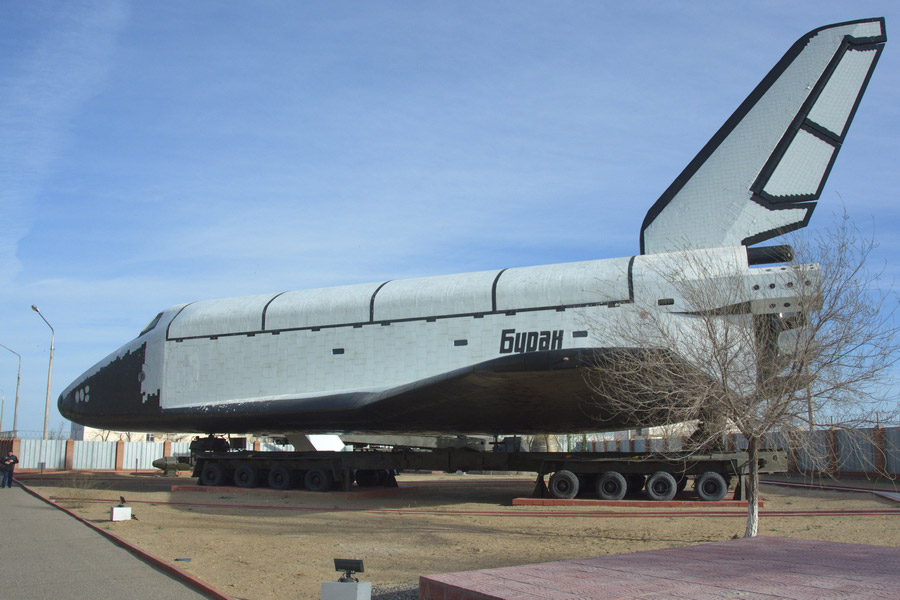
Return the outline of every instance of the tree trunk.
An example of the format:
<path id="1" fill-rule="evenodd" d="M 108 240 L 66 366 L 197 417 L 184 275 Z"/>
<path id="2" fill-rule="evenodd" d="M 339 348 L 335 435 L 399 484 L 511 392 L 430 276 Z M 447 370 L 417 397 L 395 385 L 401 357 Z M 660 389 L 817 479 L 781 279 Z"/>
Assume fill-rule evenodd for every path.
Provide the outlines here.
<path id="1" fill-rule="evenodd" d="M 759 439 L 755 436 L 748 436 L 748 446 L 747 450 L 749 458 L 748 472 L 746 490 L 746 496 L 748 508 L 746 529 L 744 538 L 757 536 L 759 515 L 758 503 L 759 493 L 759 470 L 758 466 L 759 452 Z"/>

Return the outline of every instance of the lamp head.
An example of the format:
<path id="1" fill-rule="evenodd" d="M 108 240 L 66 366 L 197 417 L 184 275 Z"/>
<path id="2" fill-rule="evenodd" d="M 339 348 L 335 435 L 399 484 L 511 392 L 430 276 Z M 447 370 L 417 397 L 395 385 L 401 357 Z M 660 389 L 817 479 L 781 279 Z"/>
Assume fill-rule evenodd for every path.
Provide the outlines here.
<path id="1" fill-rule="evenodd" d="M 341 582 L 358 582 L 357 578 L 353 577 L 353 573 L 360 573 L 364 572 L 363 560 L 357 559 L 336 559 L 334 561 L 336 571 L 343 571 L 344 575 L 338 580 Z"/>

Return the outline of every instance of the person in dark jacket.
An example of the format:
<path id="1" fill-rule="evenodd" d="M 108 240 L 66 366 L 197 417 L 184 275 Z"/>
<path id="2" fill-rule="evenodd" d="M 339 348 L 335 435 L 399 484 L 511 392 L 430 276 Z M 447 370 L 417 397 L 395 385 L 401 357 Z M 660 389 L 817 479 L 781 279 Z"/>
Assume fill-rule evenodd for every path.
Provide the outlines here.
<path id="1" fill-rule="evenodd" d="M 0 467 L 2 467 L 2 473 L 3 477 L 0 483 L 0 488 L 5 487 L 12 488 L 13 474 L 15 466 L 19 461 L 12 451 L 10 450 L 0 463 Z"/>

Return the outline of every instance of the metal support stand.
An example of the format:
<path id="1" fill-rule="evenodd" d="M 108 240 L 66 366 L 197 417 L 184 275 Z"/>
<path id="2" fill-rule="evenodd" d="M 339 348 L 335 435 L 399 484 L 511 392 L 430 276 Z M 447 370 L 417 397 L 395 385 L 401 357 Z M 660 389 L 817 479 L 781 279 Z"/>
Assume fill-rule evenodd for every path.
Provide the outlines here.
<path id="1" fill-rule="evenodd" d="M 548 489 L 544 480 L 544 475 L 543 470 L 540 470 L 537 475 L 534 489 L 532 493 L 532 497 L 537 498 L 543 498 L 548 497 L 549 493 Z"/>
<path id="2" fill-rule="evenodd" d="M 748 475 L 743 475 L 738 477 L 737 483 L 734 492 L 733 499 L 738 501 L 742 500 L 746 500 L 746 491 L 748 483 Z"/>

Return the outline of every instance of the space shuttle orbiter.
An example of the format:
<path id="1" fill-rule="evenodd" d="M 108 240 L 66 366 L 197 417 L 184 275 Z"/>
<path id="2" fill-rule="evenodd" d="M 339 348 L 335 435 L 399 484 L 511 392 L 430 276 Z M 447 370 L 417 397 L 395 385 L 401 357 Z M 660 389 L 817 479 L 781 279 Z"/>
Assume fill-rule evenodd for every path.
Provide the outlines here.
<path id="1" fill-rule="evenodd" d="M 583 370 L 597 356 L 622 345 L 604 325 L 649 305 L 673 320 L 687 317 L 676 290 L 660 274 L 659 264 L 695 263 L 699 257 L 729 273 L 740 272 L 747 282 L 746 312 L 756 314 L 783 312 L 796 296 L 776 269 L 750 267 L 767 261 L 765 249 L 750 246 L 807 224 L 886 40 L 884 19 L 874 18 L 820 27 L 798 40 L 647 212 L 640 232 L 640 256 L 489 271 L 196 302 L 170 307 L 158 314 L 139 336 L 90 368 L 60 395 L 58 407 L 64 417 L 88 426 L 116 430 L 285 433 L 346 432 L 523 433 L 615 430 L 644 425 L 591 401 Z"/>

